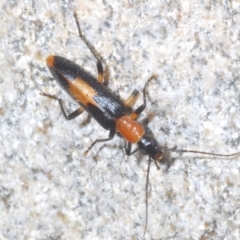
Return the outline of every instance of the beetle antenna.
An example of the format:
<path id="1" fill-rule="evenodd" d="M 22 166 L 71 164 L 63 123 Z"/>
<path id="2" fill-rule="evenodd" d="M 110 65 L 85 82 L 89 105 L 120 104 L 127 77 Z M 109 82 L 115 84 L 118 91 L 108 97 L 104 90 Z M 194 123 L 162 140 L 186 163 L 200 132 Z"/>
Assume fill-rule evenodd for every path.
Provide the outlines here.
<path id="1" fill-rule="evenodd" d="M 153 159 L 149 158 L 147 172 L 146 182 L 145 193 L 145 226 L 143 238 L 145 236 L 148 224 L 148 197 L 149 199 L 148 193 L 149 183 L 150 167 L 152 160 Z"/>
<path id="2" fill-rule="evenodd" d="M 205 155 L 217 156 L 222 157 L 236 157 L 240 155 L 240 152 L 238 152 L 230 154 L 221 154 L 208 152 L 202 151 L 193 150 L 177 149 L 177 147 L 173 147 L 175 148 L 169 149 L 173 152 L 184 153 L 197 153 Z"/>

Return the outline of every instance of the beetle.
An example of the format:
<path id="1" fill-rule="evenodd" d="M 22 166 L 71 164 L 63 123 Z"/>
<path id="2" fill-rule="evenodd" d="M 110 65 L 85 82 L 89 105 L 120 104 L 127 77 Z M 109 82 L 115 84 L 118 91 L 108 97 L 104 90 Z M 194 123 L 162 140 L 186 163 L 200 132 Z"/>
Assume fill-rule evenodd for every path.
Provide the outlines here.
<path id="1" fill-rule="evenodd" d="M 157 76 L 153 75 L 147 81 L 143 89 L 143 104 L 134 110 L 132 108 L 139 95 L 139 91 L 135 89 L 127 100 L 123 101 L 109 90 L 104 84 L 104 73 L 102 63 L 95 50 L 82 33 L 76 12 L 74 12 L 74 16 L 78 30 L 79 37 L 84 42 L 95 58 L 97 67 L 98 75 L 97 79 L 78 65 L 64 57 L 52 55 L 48 57 L 46 61 L 49 69 L 53 76 L 61 87 L 80 105 L 80 107 L 68 115 L 67 114 L 63 106 L 61 99 L 43 92 L 41 94 L 56 100 L 59 102 L 60 108 L 65 118 L 68 120 L 74 119 L 86 110 L 104 129 L 109 130 L 109 134 L 108 138 L 100 139 L 96 139 L 84 153 L 86 155 L 95 144 L 101 142 L 111 141 L 117 132 L 126 140 L 125 151 L 128 156 L 133 154 L 138 150 L 143 154 L 149 156 L 146 181 L 146 194 L 145 198 L 146 210 L 146 221 L 145 223 L 144 236 L 147 229 L 148 217 L 148 191 L 150 168 L 151 163 L 154 162 L 157 168 L 160 169 L 160 163 L 165 163 L 164 152 L 167 151 L 173 151 L 181 153 L 196 153 L 224 157 L 234 157 L 239 156 L 240 152 L 229 154 L 220 154 L 191 150 L 186 150 L 174 148 L 161 148 L 153 137 L 146 135 L 143 125 L 136 121 L 137 117 L 143 112 L 146 107 L 146 90 L 149 82 L 157 78 Z M 132 151 L 132 144 L 137 144 L 138 148 Z M 167 162 L 168 166 L 170 164 L 168 160 Z"/>

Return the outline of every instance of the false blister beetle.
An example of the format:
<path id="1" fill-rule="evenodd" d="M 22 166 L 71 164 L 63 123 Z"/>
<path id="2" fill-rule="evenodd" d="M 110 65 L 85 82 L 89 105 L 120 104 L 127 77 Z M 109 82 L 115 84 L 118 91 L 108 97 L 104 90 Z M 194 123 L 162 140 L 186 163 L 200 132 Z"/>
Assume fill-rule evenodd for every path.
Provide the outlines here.
<path id="1" fill-rule="evenodd" d="M 98 77 L 97 79 L 73 62 L 63 57 L 57 56 L 49 56 L 47 59 L 47 65 L 50 71 L 61 87 L 75 100 L 79 103 L 80 107 L 69 115 L 66 114 L 61 99 L 43 92 L 40 94 L 49 97 L 58 101 L 62 112 L 65 118 L 68 120 L 74 119 L 78 116 L 85 110 L 104 128 L 110 132 L 108 138 L 100 139 L 96 139 L 84 153 L 86 155 L 88 152 L 96 143 L 109 141 L 118 133 L 126 140 L 125 151 L 128 156 L 134 153 L 138 150 L 143 154 L 149 156 L 146 181 L 146 197 L 145 201 L 146 205 L 146 220 L 144 234 L 146 233 L 148 218 L 148 191 L 150 168 L 151 162 L 153 161 L 158 169 L 161 168 L 159 164 L 164 162 L 164 150 L 182 153 L 196 153 L 224 157 L 234 157 L 239 155 L 239 152 L 232 154 L 220 154 L 191 150 L 180 150 L 175 147 L 171 149 L 165 148 L 160 148 L 157 142 L 154 138 L 147 135 L 143 126 L 135 120 L 144 110 L 146 106 L 146 89 L 150 81 L 156 79 L 155 74 L 147 81 L 143 90 L 143 104 L 139 106 L 136 110 L 131 109 L 136 101 L 139 94 L 139 90 L 134 90 L 128 99 L 124 102 L 110 91 L 104 84 L 104 74 L 102 62 L 91 45 L 84 36 L 81 31 L 76 12 L 75 11 L 74 16 L 78 30 L 79 36 L 89 49 L 95 58 L 97 62 Z M 132 144 L 137 144 L 138 148 L 132 152 Z"/>

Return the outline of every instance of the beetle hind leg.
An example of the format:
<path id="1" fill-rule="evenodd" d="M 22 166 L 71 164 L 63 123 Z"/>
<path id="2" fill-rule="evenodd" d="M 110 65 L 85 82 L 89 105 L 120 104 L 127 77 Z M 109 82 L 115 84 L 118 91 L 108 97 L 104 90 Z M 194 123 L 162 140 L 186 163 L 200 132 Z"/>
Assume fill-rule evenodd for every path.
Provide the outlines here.
<path id="1" fill-rule="evenodd" d="M 78 20 L 76 10 L 74 13 L 74 16 L 78 30 L 79 36 L 86 45 L 93 55 L 97 61 L 98 80 L 100 83 L 104 84 L 104 75 L 103 66 L 101 61 L 100 58 L 99 58 L 97 53 L 93 46 L 89 43 L 83 34 L 81 30 L 80 25 Z"/>

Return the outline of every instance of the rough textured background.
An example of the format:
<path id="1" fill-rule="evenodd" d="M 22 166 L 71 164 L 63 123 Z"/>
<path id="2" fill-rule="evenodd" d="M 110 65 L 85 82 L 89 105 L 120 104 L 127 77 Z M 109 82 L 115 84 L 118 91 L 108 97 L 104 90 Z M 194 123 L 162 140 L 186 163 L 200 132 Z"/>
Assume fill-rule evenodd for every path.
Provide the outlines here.
<path id="1" fill-rule="evenodd" d="M 141 90 L 149 76 L 157 73 L 158 79 L 150 83 L 147 108 L 141 119 L 150 118 L 149 125 L 159 143 L 186 149 L 195 149 L 223 153 L 240 152 L 240 93 L 239 89 L 240 81 L 240 1 L 179 1 L 137 1 L 85 0 L 74 1 L 27 0 L 11 1 L 3 0 L 0 4 L 1 25 L 0 32 L 0 225 L 0 239 L 142 239 L 145 220 L 145 187 L 147 158 L 138 154 L 128 157 L 124 154 L 124 141 L 118 137 L 104 146 L 100 143 L 84 158 L 82 154 L 93 140 L 108 134 L 84 113 L 76 120 L 66 121 L 61 114 L 58 103 L 38 94 L 42 91 L 61 96 L 69 109 L 75 109 L 76 105 L 58 86 L 47 69 L 45 59 L 49 54 L 57 54 L 73 60 L 96 75 L 96 70 L 94 58 L 79 39 L 73 16 L 73 9 L 77 10 L 82 29 L 88 39 L 95 47 L 109 68 L 109 87 L 125 100 L 135 88 Z M 240 158 L 230 160 L 215 158 L 201 158 L 197 155 L 184 155 L 178 157 L 171 169 L 167 173 L 163 168 L 159 171 L 152 165 L 150 178 L 149 223 L 146 239 L 240 239 Z M 140 97 L 137 105 L 142 103 Z"/>

